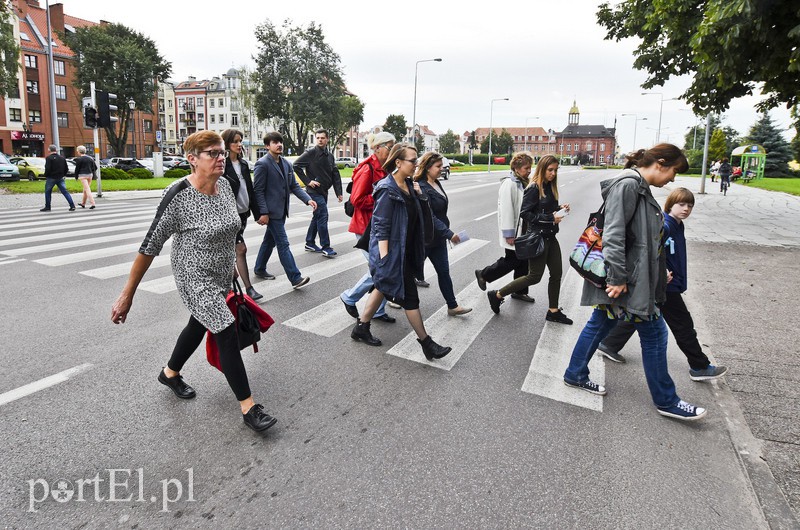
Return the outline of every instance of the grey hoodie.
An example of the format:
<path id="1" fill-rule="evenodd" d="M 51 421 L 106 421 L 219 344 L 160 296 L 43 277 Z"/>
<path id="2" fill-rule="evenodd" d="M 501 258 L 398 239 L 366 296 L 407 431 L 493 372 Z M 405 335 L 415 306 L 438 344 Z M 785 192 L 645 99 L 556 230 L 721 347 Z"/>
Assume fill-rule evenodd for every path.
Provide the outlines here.
<path id="1" fill-rule="evenodd" d="M 607 284 L 612 285 L 627 284 L 628 292 L 615 299 L 609 298 L 604 291 L 585 281 L 580 305 L 616 304 L 633 313 L 648 316 L 657 313 L 656 304 L 665 301 L 666 275 L 665 255 L 660 251 L 663 222 L 663 211 L 650 192 L 648 183 L 634 169 L 627 169 L 616 177 L 600 182 L 601 193 L 606 203 L 603 237 L 603 252 L 607 268 Z"/>

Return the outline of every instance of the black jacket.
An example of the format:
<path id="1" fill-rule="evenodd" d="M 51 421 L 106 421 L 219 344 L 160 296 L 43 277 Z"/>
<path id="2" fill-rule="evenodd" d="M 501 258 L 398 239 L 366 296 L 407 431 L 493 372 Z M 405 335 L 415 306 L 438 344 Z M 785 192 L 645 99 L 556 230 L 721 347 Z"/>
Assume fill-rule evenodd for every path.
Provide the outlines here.
<path id="1" fill-rule="evenodd" d="M 68 174 L 68 166 L 65 158 L 57 153 L 53 153 L 46 158 L 44 174 L 45 178 L 56 179 L 62 179 Z"/>
<path id="2" fill-rule="evenodd" d="M 95 162 L 92 158 L 87 155 L 83 155 L 74 159 L 75 167 L 75 176 L 90 174 L 93 174 L 96 168 Z"/>
<path id="3" fill-rule="evenodd" d="M 527 227 L 541 229 L 545 235 L 555 235 L 559 230 L 559 226 L 555 222 L 554 213 L 560 209 L 558 202 L 554 196 L 552 189 L 552 184 L 544 184 L 544 197 L 540 198 L 538 185 L 533 184 L 525 188 L 520 212 L 520 216 L 524 223 L 527 231 Z"/>
<path id="4" fill-rule="evenodd" d="M 250 171 L 249 166 L 246 160 L 239 158 L 242 175 L 245 181 L 246 185 L 250 210 L 256 220 L 261 216 L 258 209 L 257 201 L 254 198 L 254 193 L 253 184 Z M 235 198 L 238 195 L 240 186 L 240 181 L 229 157 L 226 159 L 225 170 L 223 176 L 230 184 Z"/>
<path id="5" fill-rule="evenodd" d="M 294 163 L 294 171 L 306 186 L 306 191 L 310 191 L 323 195 L 327 195 L 329 189 L 333 187 L 337 197 L 343 195 L 341 179 L 334 157 L 327 149 L 322 149 L 316 146 L 305 152 L 296 159 Z M 314 188 L 309 188 L 308 184 L 313 180 L 317 181 L 321 186 Z"/>
<path id="6" fill-rule="evenodd" d="M 420 188 L 423 193 L 427 195 L 430 208 L 433 218 L 433 239 L 430 246 L 452 239 L 453 235 L 453 231 L 449 229 L 450 223 L 447 214 L 449 203 L 449 199 L 440 184 L 438 186 L 442 193 L 440 193 L 430 184 L 426 181 L 419 181 Z"/>

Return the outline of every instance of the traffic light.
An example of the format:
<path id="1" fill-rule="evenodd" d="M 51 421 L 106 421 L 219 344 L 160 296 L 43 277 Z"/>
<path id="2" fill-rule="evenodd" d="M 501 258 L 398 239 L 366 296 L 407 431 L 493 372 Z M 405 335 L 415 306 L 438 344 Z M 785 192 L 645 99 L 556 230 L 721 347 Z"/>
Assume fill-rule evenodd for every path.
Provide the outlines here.
<path id="1" fill-rule="evenodd" d="M 98 115 L 97 124 L 100 127 L 110 127 L 113 122 L 117 122 L 119 118 L 111 115 L 118 110 L 117 106 L 113 104 L 117 97 L 116 95 L 105 91 L 98 90 L 96 91 L 97 111 Z"/>
<path id="2" fill-rule="evenodd" d="M 84 107 L 84 120 L 86 127 L 92 128 L 96 128 L 98 126 L 97 113 L 96 109 L 90 106 Z"/>

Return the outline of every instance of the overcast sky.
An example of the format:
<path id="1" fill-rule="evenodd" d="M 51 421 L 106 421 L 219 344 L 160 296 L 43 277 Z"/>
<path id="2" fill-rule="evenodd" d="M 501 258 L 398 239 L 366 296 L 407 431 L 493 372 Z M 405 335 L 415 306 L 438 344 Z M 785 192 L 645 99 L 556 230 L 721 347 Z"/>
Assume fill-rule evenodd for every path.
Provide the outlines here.
<path id="1" fill-rule="evenodd" d="M 595 17 L 599 0 L 484 2 L 471 9 L 466 4 L 440 1 L 392 3 L 302 1 L 297 3 L 245 0 L 230 2 L 141 0 L 134 2 L 99 0 L 63 0 L 65 12 L 88 20 L 120 22 L 154 39 L 163 55 L 172 63 L 172 81 L 182 81 L 192 74 L 200 80 L 223 74 L 232 66 L 253 65 L 258 48 L 252 29 L 267 19 L 279 26 L 288 17 L 297 25 L 314 21 L 321 24 L 327 41 L 340 56 L 346 84 L 365 104 L 363 129 L 382 123 L 390 113 L 404 114 L 410 124 L 413 106 L 415 61 L 438 57 L 444 61 L 419 64 L 416 111 L 417 123 L 428 125 L 437 135 L 452 129 L 458 133 L 489 125 L 491 99 L 510 98 L 493 104 L 493 127 L 541 127 L 562 131 L 574 97 L 581 112 L 580 124 L 616 125 L 622 150 L 629 151 L 634 143 L 634 117 L 621 114 L 636 114 L 640 120 L 636 129 L 636 144 L 643 148 L 653 144 L 658 126 L 660 95 L 641 95 L 645 74 L 632 68 L 635 41 L 616 42 L 603 40 L 604 34 Z M 660 139 L 682 145 L 685 132 L 696 120 L 683 101 L 664 101 Z M 745 135 L 758 116 L 753 105 L 759 100 L 756 96 L 734 101 L 723 122 Z M 657 90 L 667 99 L 679 96 L 690 83 L 686 78 L 673 80 Z M 791 124 L 788 110 L 781 108 L 770 112 L 777 126 L 787 130 Z"/>

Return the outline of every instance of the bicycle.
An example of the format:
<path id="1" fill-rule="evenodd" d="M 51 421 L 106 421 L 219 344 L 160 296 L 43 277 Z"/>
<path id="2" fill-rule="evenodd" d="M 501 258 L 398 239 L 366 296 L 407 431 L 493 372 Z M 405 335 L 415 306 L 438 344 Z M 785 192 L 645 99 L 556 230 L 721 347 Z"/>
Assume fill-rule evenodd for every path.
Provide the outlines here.
<path id="1" fill-rule="evenodd" d="M 730 184 L 730 182 L 729 178 L 723 178 L 725 177 L 721 178 L 721 192 L 722 190 L 724 196 L 726 196 L 728 188 Z"/>

